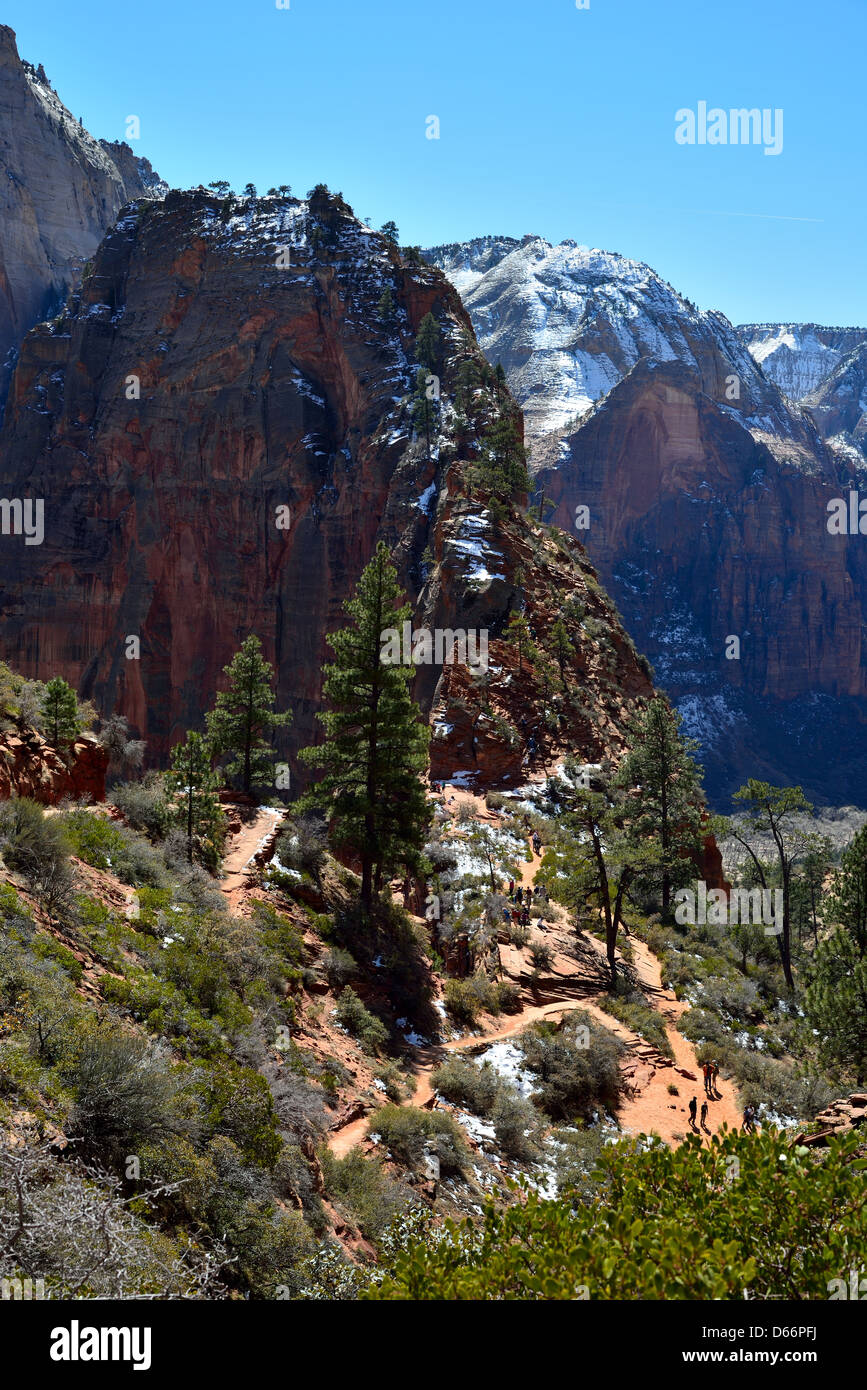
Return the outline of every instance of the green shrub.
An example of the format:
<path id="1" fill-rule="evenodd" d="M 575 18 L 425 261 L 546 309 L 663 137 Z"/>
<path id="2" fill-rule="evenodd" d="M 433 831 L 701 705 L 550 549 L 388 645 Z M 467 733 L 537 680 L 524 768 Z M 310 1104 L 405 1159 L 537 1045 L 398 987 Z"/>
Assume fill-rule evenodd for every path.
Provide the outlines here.
<path id="1" fill-rule="evenodd" d="M 460 1172 L 466 1155 L 466 1148 L 461 1129 L 452 1117 L 441 1112 L 389 1104 L 381 1108 L 369 1121 L 369 1132 L 378 1136 L 394 1156 L 409 1166 L 417 1166 L 422 1161 L 426 1148 L 440 1159 L 441 1174 L 446 1175 Z"/>
<path id="2" fill-rule="evenodd" d="M 528 1067 L 539 1079 L 540 1087 L 533 1097 L 537 1104 L 556 1121 L 590 1117 L 596 1109 L 615 1110 L 619 1101 L 621 1086 L 619 1061 L 623 1048 L 616 1038 L 594 1024 L 590 1016 L 581 1010 L 566 1016 L 559 1027 L 545 1020 L 536 1024 L 518 1039 Z"/>
<path id="3" fill-rule="evenodd" d="M 325 973 L 330 987 L 335 990 L 343 988 L 353 976 L 358 973 L 357 963 L 351 954 L 339 947 L 332 947 L 325 957 Z"/>
<path id="4" fill-rule="evenodd" d="M 384 1263 L 385 1279 L 371 1284 L 361 1296 L 372 1299 L 479 1300 L 727 1300 L 825 1301 L 851 1268 L 853 1251 L 865 1248 L 867 1219 L 861 1166 L 852 1160 L 859 1140 L 836 1141 L 820 1163 L 807 1150 L 787 1148 L 777 1133 L 753 1136 L 728 1133 L 705 1144 L 695 1135 L 673 1150 L 659 1143 L 642 1152 L 630 1143 L 603 1146 L 599 1155 L 605 1176 L 598 1201 L 582 1202 L 572 1194 L 552 1202 L 533 1195 L 507 1208 L 489 1200 L 481 1228 L 449 1223 L 435 1232 L 413 1232 Z M 736 1160 L 738 1178 L 731 1180 L 732 1160 Z"/>
<path id="5" fill-rule="evenodd" d="M 337 1002 L 335 1012 L 338 1022 L 350 1033 L 359 1039 L 366 1051 L 377 1054 L 387 1043 L 388 1033 L 383 1023 L 367 1009 L 352 988 L 347 985 L 343 990 Z"/>
<path id="6" fill-rule="evenodd" d="M 537 1124 L 537 1115 L 531 1103 L 526 1099 L 512 1092 L 506 1086 L 500 1086 L 490 1115 L 498 1145 L 504 1154 L 517 1160 L 529 1161 L 539 1156 L 532 1137 Z"/>
<path id="7" fill-rule="evenodd" d="M 469 980 L 448 979 L 445 984 L 443 997 L 446 1010 L 455 1023 L 472 1026 L 481 1011 L 481 1005 L 477 994 Z"/>
<path id="8" fill-rule="evenodd" d="M 488 1116 L 494 1107 L 500 1079 L 489 1063 L 479 1066 L 452 1057 L 447 1059 L 433 1074 L 431 1080 L 435 1091 L 445 1099 L 480 1116 Z"/>
<path id="9" fill-rule="evenodd" d="M 365 1237 L 375 1241 L 391 1224 L 396 1216 L 415 1201 L 412 1191 L 384 1174 L 382 1162 L 377 1158 L 369 1158 L 358 1148 L 351 1150 L 344 1158 L 336 1158 L 325 1145 L 319 1154 L 325 1188 L 330 1200 L 348 1211 Z"/>
<path id="10" fill-rule="evenodd" d="M 664 1018 L 649 1005 L 639 992 L 633 992 L 627 996 L 606 994 L 595 1001 L 603 1011 L 611 1015 L 654 1046 L 664 1055 L 671 1059 L 673 1052 L 667 1035 Z"/>

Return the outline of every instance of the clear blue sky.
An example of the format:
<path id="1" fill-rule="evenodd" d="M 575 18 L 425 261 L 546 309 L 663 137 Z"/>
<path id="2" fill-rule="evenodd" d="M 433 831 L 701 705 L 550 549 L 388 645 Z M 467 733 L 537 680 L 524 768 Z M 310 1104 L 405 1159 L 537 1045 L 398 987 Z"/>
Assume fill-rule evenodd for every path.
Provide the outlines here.
<path id="1" fill-rule="evenodd" d="M 865 126 L 866 0 L 591 0 L 587 11 L 568 0 L 298 0 L 282 11 L 273 0 L 66 0 L 5 0 L 0 16 L 17 31 L 21 56 L 42 64 L 64 102 L 98 136 L 123 139 L 126 116 L 141 117 L 141 138 L 135 145 L 173 185 L 188 186 L 222 177 L 237 187 L 287 182 L 300 194 L 320 180 L 341 191 L 362 218 L 397 220 L 403 243 L 435 244 L 493 232 L 575 240 L 643 259 L 701 307 L 722 309 L 734 322 L 785 319 L 867 325 Z M 751 146 L 680 146 L 674 141 L 675 111 L 705 100 L 709 107 L 783 108 L 784 145 L 778 157 Z M 425 139 L 425 117 L 439 116 L 441 139 Z"/>

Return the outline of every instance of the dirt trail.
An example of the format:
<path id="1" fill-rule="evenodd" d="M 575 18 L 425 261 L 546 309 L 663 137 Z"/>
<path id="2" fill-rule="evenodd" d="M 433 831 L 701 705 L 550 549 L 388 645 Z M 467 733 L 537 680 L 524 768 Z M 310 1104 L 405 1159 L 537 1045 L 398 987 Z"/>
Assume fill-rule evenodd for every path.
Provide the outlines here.
<path id="1" fill-rule="evenodd" d="M 606 992 L 604 987 L 596 988 L 586 972 L 576 971 L 574 958 L 557 953 L 544 989 L 555 996 L 543 1004 L 528 1004 L 491 1032 L 466 1034 L 441 1044 L 416 1049 L 416 1089 L 407 1104 L 429 1108 L 435 1099 L 430 1077 L 448 1053 L 474 1050 L 517 1036 L 540 1018 L 555 1018 L 581 1007 L 624 1043 L 628 1053 L 622 1066 L 627 1089 L 617 1118 L 624 1132 L 634 1134 L 656 1132 L 667 1144 L 678 1144 L 689 1130 L 688 1102 L 695 1094 L 699 1108 L 705 1097 L 701 1070 L 692 1043 L 679 1032 L 675 1024 L 687 1007 L 669 990 L 661 989 L 661 964 L 644 943 L 632 935 L 633 968 L 650 1001 L 662 1015 L 674 1059 L 666 1058 L 659 1050 L 596 1005 L 593 997 Z M 732 1084 L 720 1078 L 714 1095 L 708 1098 L 707 1137 L 722 1126 L 741 1127 L 742 1117 Z M 501 817 L 487 808 L 482 797 L 465 789 L 449 788 L 443 802 L 454 817 L 464 805 L 471 807 L 476 820 L 496 824 Z M 339 1158 L 367 1136 L 368 1116 L 363 1116 L 332 1132 L 328 1145 Z M 521 886 L 531 886 L 541 862 L 529 840 L 518 866 Z M 506 975 L 519 980 L 524 964 L 520 951 L 505 945 L 500 950 Z M 597 952 L 605 969 L 604 945 L 589 935 L 583 939 Z M 678 1095 L 669 1094 L 668 1085 L 677 1085 Z"/>
<path id="2" fill-rule="evenodd" d="M 247 873 L 251 861 L 282 818 L 283 812 L 267 807 L 260 807 L 251 819 L 242 823 L 241 831 L 232 839 L 230 851 L 223 860 L 224 877 L 220 883 L 220 888 L 226 899 L 230 911 L 237 912 L 240 908 L 245 890 L 248 886 Z"/>

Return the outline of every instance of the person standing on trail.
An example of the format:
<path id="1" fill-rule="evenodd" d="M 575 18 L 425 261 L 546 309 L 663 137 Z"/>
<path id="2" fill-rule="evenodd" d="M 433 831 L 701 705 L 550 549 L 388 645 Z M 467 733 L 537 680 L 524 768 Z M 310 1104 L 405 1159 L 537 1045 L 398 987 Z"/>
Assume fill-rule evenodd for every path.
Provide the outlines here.
<path id="1" fill-rule="evenodd" d="M 533 847 L 535 854 L 539 855 L 541 847 L 541 840 L 538 831 L 534 831 L 532 839 Z"/>
<path id="2" fill-rule="evenodd" d="M 702 1103 L 700 1113 L 700 1121 L 702 1130 L 707 1128 L 706 1124 L 708 1109 L 708 1104 L 706 1099 Z"/>
<path id="3" fill-rule="evenodd" d="M 702 1066 L 702 1069 L 704 1081 L 704 1088 L 706 1095 L 710 1094 L 711 1079 L 712 1073 L 711 1062 L 705 1061 Z"/>
<path id="4" fill-rule="evenodd" d="M 694 1129 L 696 1126 L 697 1100 L 695 1096 L 690 1100 L 688 1109 L 689 1113 L 690 1124 Z"/>
<path id="5" fill-rule="evenodd" d="M 510 879 L 509 884 L 508 892 L 510 896 L 513 895 L 515 886 L 514 879 Z"/>
<path id="6" fill-rule="evenodd" d="M 719 1065 L 715 1059 L 711 1064 L 711 1092 L 718 1092 L 717 1080 L 719 1072 Z"/>

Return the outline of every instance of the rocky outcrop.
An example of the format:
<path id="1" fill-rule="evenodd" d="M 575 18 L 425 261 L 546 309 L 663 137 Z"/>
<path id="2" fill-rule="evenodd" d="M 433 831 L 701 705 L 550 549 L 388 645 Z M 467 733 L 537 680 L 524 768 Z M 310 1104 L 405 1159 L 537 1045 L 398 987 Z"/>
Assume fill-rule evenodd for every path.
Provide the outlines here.
<path id="1" fill-rule="evenodd" d="M 425 710 L 435 707 L 435 769 L 439 777 L 472 768 L 487 781 L 514 780 L 532 730 L 541 751 L 570 740 L 590 757 L 621 736 L 634 699 L 647 693 L 650 682 L 578 545 L 548 538 L 515 507 L 474 490 L 469 478 L 486 430 L 505 413 L 521 418 L 478 351 L 468 319 L 449 281 L 361 224 L 341 199 L 319 188 L 306 202 L 287 197 L 225 201 L 201 189 L 131 205 L 105 239 L 64 314 L 32 331 L 23 344 L 0 441 L 0 477 L 9 496 L 38 496 L 45 500 L 45 539 L 38 547 L 11 535 L 0 546 L 1 652 L 24 675 L 62 674 L 103 712 L 123 712 L 158 761 L 186 728 L 199 727 L 226 664 L 247 632 L 257 631 L 277 672 L 278 700 L 294 717 L 281 749 L 293 765 L 293 788 L 304 778 L 294 750 L 315 740 L 327 633 L 344 621 L 343 605 L 380 538 L 390 545 L 419 623 L 430 631 L 489 631 L 504 680 L 478 680 L 465 664 L 436 660 L 417 666 L 416 693 Z M 414 430 L 415 336 L 428 311 L 439 322 L 441 405 L 432 445 Z M 511 612 L 523 610 L 546 657 L 532 676 L 511 672 L 512 648 L 497 647 Z M 552 675 L 549 626 L 573 596 L 568 701 Z M 480 381 L 470 393 L 460 386 L 468 362 Z"/>
<path id="2" fill-rule="evenodd" d="M 864 1126 L 867 1121 L 867 1093 L 857 1092 L 833 1102 L 817 1115 L 814 1124 L 820 1128 L 800 1133 L 794 1138 L 794 1143 L 823 1148 L 834 1138 L 842 1137 Z"/>
<path id="3" fill-rule="evenodd" d="M 513 394 L 524 411 L 528 437 L 533 443 L 553 431 L 568 432 L 644 358 L 683 363 L 699 376 L 703 391 L 750 427 L 774 437 L 795 437 L 806 443 L 810 428 L 758 367 L 737 332 L 721 313 L 700 311 L 645 264 L 567 240 L 555 246 L 535 235 L 522 238 L 492 237 L 430 249 L 423 254 L 453 281 L 470 313 L 479 343 L 492 363 L 501 362 Z"/>
<path id="4" fill-rule="evenodd" d="M 862 536 L 828 534 L 828 502 L 849 495 L 850 476 L 841 457 L 792 445 L 789 459 L 760 442 L 703 390 L 697 375 L 681 364 L 640 362 L 580 428 L 563 439 L 552 438 L 540 448 L 538 483 L 554 505 L 553 520 L 564 527 L 576 527 L 576 507 L 587 507 L 589 528 L 580 532 L 634 639 L 653 664 L 656 679 L 680 708 L 687 732 L 700 740 L 709 789 L 720 804 L 749 774 L 777 782 L 801 782 L 816 801 L 859 802 L 863 797 L 865 760 L 859 753 L 867 704 L 867 553 Z"/>
<path id="5" fill-rule="evenodd" d="M 63 105 L 42 70 L 20 60 L 13 30 L 0 24 L 0 409 L 6 396 L 11 361 L 27 330 L 59 306 L 125 202 L 144 195 L 158 196 L 166 190 L 146 160 L 136 157 L 128 144 L 97 142 Z"/>
<path id="6" fill-rule="evenodd" d="M 549 518 L 581 539 L 633 638 L 684 717 L 685 731 L 698 739 L 711 798 L 721 809 L 748 775 L 802 784 L 815 801 L 863 803 L 867 757 L 860 753 L 867 710 L 867 655 L 862 638 L 867 590 L 863 536 L 829 535 L 827 504 L 857 488 L 864 464 L 865 406 L 864 330 L 756 324 L 736 330 L 721 314 L 701 312 L 646 266 L 614 254 L 532 237 L 490 237 L 425 252 L 459 288 L 488 358 L 500 362 L 528 423 L 537 500 L 551 498 Z"/>
<path id="7" fill-rule="evenodd" d="M 867 328 L 828 327 L 809 323 L 739 325 L 735 332 L 767 376 L 792 400 L 801 401 L 819 389 L 841 360 L 858 346 L 867 342 Z"/>
<path id="8" fill-rule="evenodd" d="M 0 800 L 15 796 L 26 797 L 45 805 L 56 805 L 64 799 L 100 801 L 105 800 L 105 780 L 109 756 L 93 735 L 83 734 L 77 737 L 67 749 L 55 749 L 33 729 L 22 728 L 0 735 Z"/>

